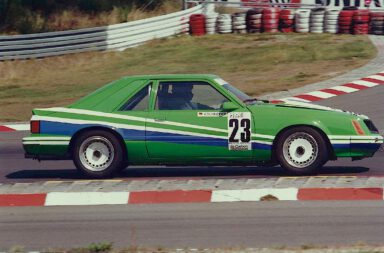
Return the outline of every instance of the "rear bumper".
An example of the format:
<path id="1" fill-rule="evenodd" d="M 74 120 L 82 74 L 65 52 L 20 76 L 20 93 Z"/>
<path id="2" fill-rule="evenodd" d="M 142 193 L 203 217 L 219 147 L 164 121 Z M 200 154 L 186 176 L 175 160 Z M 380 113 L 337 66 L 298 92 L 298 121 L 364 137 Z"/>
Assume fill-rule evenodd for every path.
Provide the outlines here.
<path id="1" fill-rule="evenodd" d="M 35 136 L 31 137 L 27 137 L 23 138 L 23 146 L 25 153 L 25 158 L 28 158 L 40 160 L 61 160 L 70 159 L 69 145 L 69 141 L 67 137 L 60 137 L 50 136 L 48 137 Z M 61 139 L 66 138 L 65 141 Z"/>

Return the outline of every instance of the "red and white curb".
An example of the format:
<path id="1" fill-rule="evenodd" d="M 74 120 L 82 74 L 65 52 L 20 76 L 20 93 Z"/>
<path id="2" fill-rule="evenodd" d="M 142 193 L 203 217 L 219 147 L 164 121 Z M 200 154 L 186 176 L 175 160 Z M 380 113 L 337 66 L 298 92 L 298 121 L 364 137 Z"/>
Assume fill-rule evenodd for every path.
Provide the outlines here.
<path id="1" fill-rule="evenodd" d="M 341 85 L 336 86 L 329 88 L 319 90 L 301 94 L 294 96 L 275 100 L 271 101 L 275 103 L 282 102 L 288 102 L 293 100 L 303 102 L 314 102 L 338 96 L 355 92 L 370 88 L 384 84 L 384 71 L 374 74 L 367 77 Z"/>
<path id="2" fill-rule="evenodd" d="M 374 188 L 274 188 L 256 189 L 234 190 L 193 190 L 185 191 L 181 190 L 161 191 L 114 192 L 58 192 L 27 194 L 0 194 L 0 206 L 52 206 L 107 205 L 146 204 L 175 203 L 211 203 L 234 202 L 286 200 L 295 201 L 322 200 L 384 200 L 384 188 L 372 187 Z"/>
<path id="3" fill-rule="evenodd" d="M 23 131 L 28 131 L 30 130 L 30 126 L 29 123 L 19 123 L 15 124 L 10 124 L 0 125 L 0 132 L 6 132 Z"/>

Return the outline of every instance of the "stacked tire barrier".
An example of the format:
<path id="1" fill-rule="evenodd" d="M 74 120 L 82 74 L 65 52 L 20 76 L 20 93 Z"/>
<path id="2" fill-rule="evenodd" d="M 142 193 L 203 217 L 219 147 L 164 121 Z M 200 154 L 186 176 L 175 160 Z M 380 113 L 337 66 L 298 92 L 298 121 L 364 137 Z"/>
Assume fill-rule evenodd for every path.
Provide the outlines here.
<path id="1" fill-rule="evenodd" d="M 323 33 L 324 31 L 324 22 L 325 10 L 323 9 L 313 9 L 311 10 L 310 19 L 310 32 L 313 33 Z"/>
<path id="2" fill-rule="evenodd" d="M 370 17 L 371 33 L 377 35 L 384 35 L 384 12 L 371 12 Z"/>
<path id="3" fill-rule="evenodd" d="M 334 9 L 316 8 L 311 10 L 307 9 L 300 9 L 296 10 L 290 9 L 281 9 L 273 7 L 266 8 L 259 8 L 249 9 L 247 12 L 230 14 L 223 14 L 219 15 L 213 12 L 205 16 L 205 32 L 209 34 L 217 33 L 257 33 L 261 32 L 272 33 L 278 32 L 287 33 L 295 31 L 299 33 L 321 33 L 325 32 L 334 34 L 338 33 L 343 34 L 371 34 L 384 35 L 384 12 L 372 12 L 367 9 L 358 9 L 355 7 L 346 7 L 342 10 Z M 202 15 L 191 15 L 191 26 L 190 30 L 193 35 L 203 35 L 202 21 L 199 21 Z M 215 28 L 215 21 L 216 23 L 216 31 Z"/>
<path id="4" fill-rule="evenodd" d="M 294 32 L 294 17 L 295 19 L 294 11 L 289 9 L 285 9 L 280 11 L 280 31 L 284 33 L 287 33 Z"/>
<path id="5" fill-rule="evenodd" d="M 262 9 L 251 9 L 247 11 L 246 22 L 247 20 L 247 29 L 248 33 L 260 33 L 262 30 Z"/>
<path id="6" fill-rule="evenodd" d="M 151 40 L 172 36 L 189 32 L 189 15 L 203 13 L 206 9 L 205 5 L 199 5 L 186 10 L 150 18 L 106 26 L 51 32 L 21 35 L 0 36 L 0 61 L 49 57 L 76 53 L 112 50 L 116 50 L 120 51 L 129 48 L 141 45 Z"/>
<path id="7" fill-rule="evenodd" d="M 329 9 L 331 10 L 326 10 L 324 18 L 324 30 L 326 33 L 330 33 L 334 34 L 338 32 L 338 22 L 339 10 L 333 9 Z"/>
<path id="8" fill-rule="evenodd" d="M 236 33 L 247 33 L 246 18 L 246 13 L 236 13 L 232 15 L 233 32 Z"/>
<path id="9" fill-rule="evenodd" d="M 218 33 L 224 34 L 228 33 L 232 33 L 232 19 L 230 14 L 222 14 L 218 16 L 217 21 L 217 29 Z"/>
<path id="10" fill-rule="evenodd" d="M 206 21 L 205 15 L 201 14 L 194 14 L 190 16 L 189 24 L 190 22 L 190 34 L 194 36 L 201 36 L 206 34 L 205 25 L 205 19 Z"/>
<path id="11" fill-rule="evenodd" d="M 301 10 L 297 10 L 295 16 L 295 24 L 296 32 L 303 33 L 308 33 L 309 31 L 310 12 L 310 10 L 306 10 L 302 9 Z"/>
<path id="12" fill-rule="evenodd" d="M 205 25 L 205 29 L 207 34 L 215 34 L 217 32 L 216 27 L 217 20 L 218 14 L 214 12 L 212 12 L 207 14 L 206 13 Z"/>
<path id="13" fill-rule="evenodd" d="M 279 24 L 279 14 L 280 10 L 277 8 L 265 8 L 262 13 L 262 26 L 263 32 L 270 33 L 274 33 L 278 32 Z"/>
<path id="14" fill-rule="evenodd" d="M 354 11 L 353 20 L 353 34 L 368 34 L 369 32 L 370 12 L 369 10 L 356 10 Z"/>
<path id="15" fill-rule="evenodd" d="M 338 33 L 343 34 L 348 34 L 352 33 L 353 23 L 353 19 L 354 11 L 352 10 L 343 10 L 341 11 L 340 11 L 338 19 Z"/>

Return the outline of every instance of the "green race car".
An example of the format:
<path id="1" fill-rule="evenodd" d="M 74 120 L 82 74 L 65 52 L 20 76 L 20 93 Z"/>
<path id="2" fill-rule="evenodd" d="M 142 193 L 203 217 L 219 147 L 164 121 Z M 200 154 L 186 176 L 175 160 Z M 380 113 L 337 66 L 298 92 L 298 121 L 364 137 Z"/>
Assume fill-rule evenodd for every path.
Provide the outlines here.
<path id="1" fill-rule="evenodd" d="M 251 98 L 215 75 L 154 75 L 126 77 L 105 86 L 69 106 L 43 109 L 34 109 L 31 121 L 31 135 L 22 139 L 27 158 L 33 158 L 41 160 L 72 159 L 79 171 L 92 178 L 110 177 L 129 165 L 248 165 L 279 164 L 284 168 L 294 174 L 299 175 L 316 173 L 328 160 L 334 160 L 340 157 L 351 157 L 355 159 L 372 156 L 380 147 L 383 142 L 383 138 L 369 118 L 365 116 L 311 104 L 292 101 L 288 103 L 272 103 Z"/>

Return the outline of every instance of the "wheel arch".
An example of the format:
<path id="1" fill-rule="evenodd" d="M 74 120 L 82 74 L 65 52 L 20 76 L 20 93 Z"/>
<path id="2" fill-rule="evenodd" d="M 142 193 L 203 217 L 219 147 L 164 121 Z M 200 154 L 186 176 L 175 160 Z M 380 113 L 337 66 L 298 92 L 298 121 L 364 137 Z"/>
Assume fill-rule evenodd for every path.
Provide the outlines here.
<path id="1" fill-rule="evenodd" d="M 320 133 L 323 138 L 325 141 L 327 146 L 328 156 L 330 160 L 334 160 L 335 159 L 335 155 L 333 147 L 327 135 L 324 131 L 324 130 L 317 126 L 310 125 L 304 124 L 297 124 L 295 125 L 291 125 L 284 128 L 280 130 L 273 141 L 272 148 L 272 159 L 275 160 L 276 160 L 276 147 L 281 135 L 285 132 L 291 129 L 301 127 L 308 127 L 313 129 L 319 133 Z"/>
<path id="2" fill-rule="evenodd" d="M 71 158 L 72 156 L 72 152 L 77 138 L 82 134 L 86 132 L 91 131 L 98 130 L 108 132 L 114 135 L 118 140 L 120 144 L 123 149 L 125 156 L 124 155 L 124 160 L 127 161 L 128 159 L 128 155 L 126 146 L 123 138 L 120 133 L 119 133 L 113 129 L 103 126 L 93 126 L 89 127 L 83 128 L 77 131 L 72 137 L 69 144 L 68 153 Z"/>

